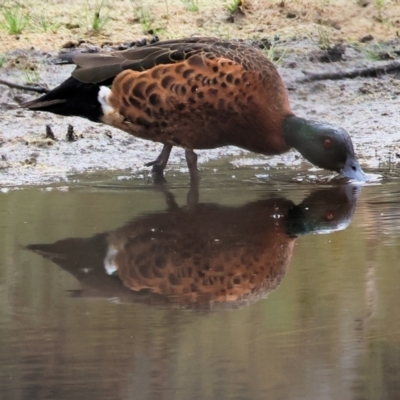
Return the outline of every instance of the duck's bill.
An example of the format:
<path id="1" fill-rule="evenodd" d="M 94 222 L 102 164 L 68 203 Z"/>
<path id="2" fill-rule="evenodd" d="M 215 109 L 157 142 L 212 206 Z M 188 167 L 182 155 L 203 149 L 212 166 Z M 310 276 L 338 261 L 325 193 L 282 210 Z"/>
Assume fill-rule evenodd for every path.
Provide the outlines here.
<path id="1" fill-rule="evenodd" d="M 364 173 L 357 161 L 356 159 L 352 158 L 348 158 L 343 169 L 341 170 L 340 175 L 342 177 L 352 179 L 359 181 L 364 181 L 364 182 L 369 180 L 368 175 Z"/>

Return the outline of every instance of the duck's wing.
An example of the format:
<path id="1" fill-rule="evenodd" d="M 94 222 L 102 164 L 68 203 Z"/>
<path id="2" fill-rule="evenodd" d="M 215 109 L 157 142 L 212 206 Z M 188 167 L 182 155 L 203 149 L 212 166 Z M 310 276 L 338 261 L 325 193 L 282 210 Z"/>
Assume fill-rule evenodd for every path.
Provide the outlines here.
<path id="1" fill-rule="evenodd" d="M 72 58 L 77 67 L 72 74 L 75 79 L 85 83 L 93 83 L 97 84 L 105 82 L 127 69 L 134 70 L 139 72 L 151 69 L 156 66 L 162 64 L 173 64 L 183 61 L 196 54 L 202 54 L 209 59 L 223 58 L 231 60 L 237 64 L 239 64 L 246 70 L 254 70 L 262 72 L 274 67 L 263 54 L 261 51 L 250 45 L 240 41 L 232 40 L 228 41 L 214 38 L 188 38 L 184 39 L 164 41 L 134 49 L 117 52 L 89 54 L 78 53 Z"/>

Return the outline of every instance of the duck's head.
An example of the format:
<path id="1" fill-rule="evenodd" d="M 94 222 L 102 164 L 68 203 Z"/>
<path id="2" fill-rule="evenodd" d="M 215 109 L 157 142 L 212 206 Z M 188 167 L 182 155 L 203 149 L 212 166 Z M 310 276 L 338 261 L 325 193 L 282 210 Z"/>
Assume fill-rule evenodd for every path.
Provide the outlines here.
<path id="1" fill-rule="evenodd" d="M 283 127 L 286 142 L 297 150 L 309 161 L 316 166 L 329 170 L 338 172 L 344 177 L 358 180 L 365 181 L 367 176 L 362 170 L 356 158 L 351 139 L 348 133 L 343 129 L 327 123 L 312 121 L 294 116 L 290 116 L 285 119 Z"/>

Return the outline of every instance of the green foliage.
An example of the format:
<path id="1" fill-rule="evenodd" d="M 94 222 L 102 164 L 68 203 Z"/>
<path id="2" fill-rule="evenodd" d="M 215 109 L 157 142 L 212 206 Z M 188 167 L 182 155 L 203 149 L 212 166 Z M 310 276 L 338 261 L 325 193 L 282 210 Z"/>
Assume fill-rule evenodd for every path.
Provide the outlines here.
<path id="1" fill-rule="evenodd" d="M 327 30 L 320 26 L 318 26 L 317 31 L 317 40 L 315 40 L 310 34 L 309 36 L 310 40 L 321 50 L 327 50 L 332 48 L 332 43 L 331 39 Z"/>
<path id="2" fill-rule="evenodd" d="M 277 49 L 275 44 L 271 44 L 271 45 L 268 49 L 266 46 L 263 50 L 265 54 L 275 65 L 279 65 L 282 61 L 287 52 L 287 48 L 283 49 L 283 51 L 277 50 Z"/>
<path id="3" fill-rule="evenodd" d="M 377 9 L 380 10 L 384 7 L 385 3 L 385 0 L 374 0 L 374 4 Z"/>
<path id="4" fill-rule="evenodd" d="M 4 65 L 7 60 L 7 58 L 5 54 L 0 54 L 0 68 Z"/>
<path id="5" fill-rule="evenodd" d="M 104 28 L 110 19 L 108 15 L 110 8 L 109 10 L 108 0 L 96 0 L 95 2 L 91 2 L 88 0 L 86 0 L 86 6 L 83 10 L 83 23 L 92 34 L 99 34 Z"/>
<path id="6" fill-rule="evenodd" d="M 362 50 L 366 55 L 367 58 L 373 61 L 384 60 L 392 59 L 392 60 L 396 59 L 396 53 L 392 51 L 394 49 L 384 43 L 376 43 L 372 45 L 369 45 Z"/>
<path id="7" fill-rule="evenodd" d="M 151 15 L 148 13 L 143 13 L 140 19 L 140 23 L 142 26 L 144 33 L 147 33 L 152 30 L 153 23 L 153 19 Z"/>
<path id="8" fill-rule="evenodd" d="M 381 19 L 382 19 L 382 12 L 383 8 L 385 5 L 385 0 L 374 0 L 374 4 L 378 12 L 378 18 Z"/>
<path id="9" fill-rule="evenodd" d="M 241 6 L 242 1 L 240 0 L 232 0 L 231 3 L 227 4 L 226 6 L 228 10 L 232 13 L 235 13 L 239 7 L 240 6 Z"/>
<path id="10" fill-rule="evenodd" d="M 318 27 L 318 43 L 317 41 L 318 47 L 322 50 L 327 50 L 331 48 L 332 46 L 332 42 L 329 35 L 329 32 L 321 27 Z"/>
<path id="11" fill-rule="evenodd" d="M 24 72 L 24 78 L 25 84 L 37 84 L 40 80 L 40 74 L 37 70 L 27 69 Z"/>
<path id="12" fill-rule="evenodd" d="M 182 2 L 185 6 L 188 11 L 195 12 L 199 11 L 199 0 L 181 0 Z"/>
<path id="13" fill-rule="evenodd" d="M 61 23 L 55 22 L 54 22 L 44 14 L 40 14 L 40 15 L 34 18 L 35 26 L 39 27 L 40 30 L 44 32 L 48 32 L 57 33 L 57 32 L 61 25 Z"/>
<path id="14" fill-rule="evenodd" d="M 134 15 L 134 20 L 139 22 L 141 24 L 143 32 L 146 34 L 155 34 L 165 29 L 166 28 L 158 27 L 154 26 L 154 18 L 148 5 L 144 4 L 142 0 L 130 0 L 130 1 Z M 167 14 L 168 12 L 168 1 L 164 1 L 167 7 Z"/>
<path id="15" fill-rule="evenodd" d="M 109 22 L 108 11 L 109 10 L 104 10 L 109 7 L 105 4 L 104 0 L 99 1 L 101 2 L 96 2 L 94 10 L 94 14 L 92 22 L 91 28 L 94 33 L 98 33 L 102 30 L 104 29 L 105 25 Z"/>
<path id="16" fill-rule="evenodd" d="M 30 19 L 29 13 L 23 11 L 21 5 L 17 4 L 10 7 L 4 7 L 1 11 L 1 15 L 3 16 L 4 22 L 0 23 L 1 28 L 5 29 L 11 34 L 21 34 L 24 29 L 28 26 Z"/>

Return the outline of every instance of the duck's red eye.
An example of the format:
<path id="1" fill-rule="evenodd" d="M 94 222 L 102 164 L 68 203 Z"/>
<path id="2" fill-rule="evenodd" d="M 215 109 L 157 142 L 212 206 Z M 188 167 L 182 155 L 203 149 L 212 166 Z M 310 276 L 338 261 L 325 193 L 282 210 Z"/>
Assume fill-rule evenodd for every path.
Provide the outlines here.
<path id="1" fill-rule="evenodd" d="M 326 219 L 328 220 L 332 220 L 334 217 L 333 213 L 329 211 L 327 211 L 326 214 Z"/>
<path id="2" fill-rule="evenodd" d="M 327 137 L 324 141 L 324 147 L 326 148 L 330 148 L 332 145 L 332 141 L 329 139 Z"/>

